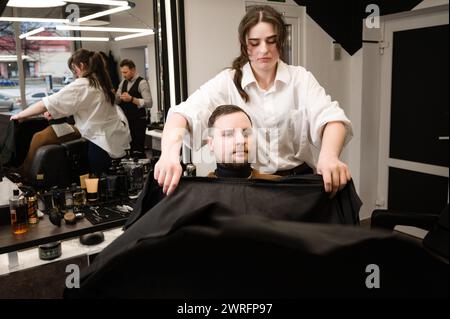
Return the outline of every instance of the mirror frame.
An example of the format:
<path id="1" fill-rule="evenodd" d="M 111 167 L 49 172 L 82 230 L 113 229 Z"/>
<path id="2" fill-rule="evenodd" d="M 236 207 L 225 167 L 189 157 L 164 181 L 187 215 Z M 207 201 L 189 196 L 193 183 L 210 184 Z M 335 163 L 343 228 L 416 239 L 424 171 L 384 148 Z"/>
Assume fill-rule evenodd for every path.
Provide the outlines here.
<path id="1" fill-rule="evenodd" d="M 158 81 L 157 80 L 158 96 L 158 111 L 162 112 L 164 124 L 170 107 L 180 103 L 187 99 L 187 83 L 185 33 L 184 12 L 184 0 L 153 0 L 154 16 L 155 40 L 156 70 Z M 171 52 L 168 51 L 171 47 Z"/>

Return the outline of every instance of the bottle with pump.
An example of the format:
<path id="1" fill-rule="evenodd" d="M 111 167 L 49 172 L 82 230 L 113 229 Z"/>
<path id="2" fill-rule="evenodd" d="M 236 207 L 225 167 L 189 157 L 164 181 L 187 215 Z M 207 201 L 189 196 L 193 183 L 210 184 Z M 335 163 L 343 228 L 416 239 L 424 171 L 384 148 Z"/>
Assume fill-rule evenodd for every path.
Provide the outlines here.
<path id="1" fill-rule="evenodd" d="M 19 190 L 15 189 L 17 190 L 13 190 L 13 196 L 9 199 L 10 204 L 11 224 L 13 233 L 17 235 L 22 234 L 27 232 L 28 228 L 28 215 L 27 204 L 24 198 L 19 196 Z"/>

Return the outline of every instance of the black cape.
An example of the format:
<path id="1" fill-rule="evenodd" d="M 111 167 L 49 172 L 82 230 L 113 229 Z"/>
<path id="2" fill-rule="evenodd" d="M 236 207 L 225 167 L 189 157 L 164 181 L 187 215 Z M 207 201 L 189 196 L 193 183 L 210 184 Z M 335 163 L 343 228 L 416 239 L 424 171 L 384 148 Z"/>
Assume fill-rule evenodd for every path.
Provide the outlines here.
<path id="1" fill-rule="evenodd" d="M 332 200 L 324 191 L 320 176 L 306 176 L 273 181 L 265 181 L 195 178 L 183 179 L 174 194 L 161 200 L 163 196 L 159 187 L 150 178 L 136 206 L 135 214 L 131 216 L 123 234 L 101 252 L 87 270 L 83 272 L 80 289 L 66 290 L 65 297 L 118 298 L 279 298 L 378 295 L 380 290 L 366 288 L 366 266 L 375 263 L 382 269 L 383 296 L 391 294 L 413 295 L 423 293 L 424 284 L 438 284 L 436 278 L 440 264 L 423 250 L 390 234 L 374 232 L 357 227 L 331 224 L 356 224 L 361 203 L 351 183 Z M 411 264 L 420 267 L 419 279 L 411 280 L 412 269 Z M 416 284 L 421 288 L 412 290 Z"/>

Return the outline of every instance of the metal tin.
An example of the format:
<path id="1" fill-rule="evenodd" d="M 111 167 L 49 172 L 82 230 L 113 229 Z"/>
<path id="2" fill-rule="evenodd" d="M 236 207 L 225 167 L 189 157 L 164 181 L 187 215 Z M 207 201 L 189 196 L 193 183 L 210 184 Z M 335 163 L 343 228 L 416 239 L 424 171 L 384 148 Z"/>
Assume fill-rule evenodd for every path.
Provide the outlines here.
<path id="1" fill-rule="evenodd" d="M 62 255 L 61 244 L 60 242 L 51 242 L 53 243 L 44 244 L 39 246 L 39 258 L 43 260 L 52 260 L 61 256 Z"/>

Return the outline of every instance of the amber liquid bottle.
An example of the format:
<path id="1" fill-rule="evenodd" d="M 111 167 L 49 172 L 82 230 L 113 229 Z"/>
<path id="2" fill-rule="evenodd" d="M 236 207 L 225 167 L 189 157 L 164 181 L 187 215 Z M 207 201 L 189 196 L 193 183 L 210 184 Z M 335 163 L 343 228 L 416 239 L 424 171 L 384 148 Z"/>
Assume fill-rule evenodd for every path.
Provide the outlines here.
<path id="1" fill-rule="evenodd" d="M 17 235 L 27 232 L 28 228 L 28 209 L 27 204 L 24 198 L 19 196 L 19 190 L 13 190 L 13 195 L 10 199 L 10 204 L 11 224 L 13 233 Z"/>

